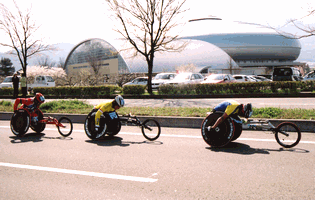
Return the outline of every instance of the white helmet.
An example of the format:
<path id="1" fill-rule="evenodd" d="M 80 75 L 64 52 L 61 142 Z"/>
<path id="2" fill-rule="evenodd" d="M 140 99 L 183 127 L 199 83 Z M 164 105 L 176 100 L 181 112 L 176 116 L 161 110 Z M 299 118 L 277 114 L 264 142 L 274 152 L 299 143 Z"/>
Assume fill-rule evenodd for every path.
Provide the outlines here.
<path id="1" fill-rule="evenodd" d="M 118 106 L 123 107 L 124 107 L 125 103 L 125 102 L 122 96 L 120 95 L 119 95 L 115 97 L 115 100 L 118 105 Z"/>

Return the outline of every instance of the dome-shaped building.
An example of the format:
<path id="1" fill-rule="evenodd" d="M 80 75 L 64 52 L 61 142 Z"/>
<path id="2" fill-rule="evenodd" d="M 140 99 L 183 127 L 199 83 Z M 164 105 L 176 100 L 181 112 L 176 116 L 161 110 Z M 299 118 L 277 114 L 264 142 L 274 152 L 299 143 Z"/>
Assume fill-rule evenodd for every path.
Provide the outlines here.
<path id="1" fill-rule="evenodd" d="M 181 51 L 175 52 L 155 52 L 153 72 L 155 73 L 164 72 L 174 72 L 183 66 L 190 65 L 195 67 L 195 71 L 198 71 L 205 67 L 211 67 L 211 69 L 226 69 L 230 61 L 231 63 L 230 57 L 228 54 L 218 47 L 210 43 L 204 41 L 198 40 L 186 40 L 182 39 L 179 43 L 186 43 L 185 49 Z M 144 58 L 140 55 L 136 57 L 131 57 L 129 52 L 121 52 L 122 57 L 123 56 L 131 71 L 132 72 L 148 72 L 147 64 Z M 235 67 L 237 65 L 232 59 L 232 63 Z"/>
<path id="2" fill-rule="evenodd" d="M 199 40 L 207 42 L 215 45 L 223 50 L 241 67 L 247 67 L 270 66 L 297 65 L 300 63 L 294 62 L 299 56 L 301 51 L 301 45 L 298 39 L 291 38 L 283 36 L 278 34 L 268 33 L 231 33 L 229 34 L 212 34 L 206 35 L 185 37 L 185 39 Z"/>
<path id="3" fill-rule="evenodd" d="M 155 52 L 153 73 L 166 72 L 175 72 L 177 68 L 183 65 L 194 65 L 197 71 L 204 70 L 222 73 L 264 74 L 270 72 L 274 67 L 283 66 L 297 66 L 302 64 L 294 61 L 299 57 L 301 50 L 301 45 L 298 39 L 289 38 L 278 34 L 268 33 L 232 33 L 228 34 L 212 34 L 196 36 L 183 37 L 180 42 L 187 42 L 186 48 L 179 52 Z M 66 59 L 66 70 L 68 74 L 74 74 L 83 70 L 93 70 L 94 66 L 101 66 L 101 74 L 107 74 L 136 72 L 144 73 L 148 72 L 147 64 L 143 56 L 133 57 L 132 51 L 123 51 L 120 53 L 110 44 L 104 40 L 100 39 L 89 39 L 80 43 L 73 48 Z M 118 43 L 117 48 L 121 46 Z"/>
<path id="4" fill-rule="evenodd" d="M 93 71 L 99 73 L 100 75 L 104 75 L 115 74 L 119 72 L 124 73 L 128 73 L 131 71 L 122 57 L 114 47 L 109 43 L 101 39 L 96 38 L 92 39 L 85 40 L 76 45 L 70 52 L 67 57 L 65 63 L 65 68 L 68 75 L 75 75 L 83 70 L 87 73 L 93 73 Z"/>

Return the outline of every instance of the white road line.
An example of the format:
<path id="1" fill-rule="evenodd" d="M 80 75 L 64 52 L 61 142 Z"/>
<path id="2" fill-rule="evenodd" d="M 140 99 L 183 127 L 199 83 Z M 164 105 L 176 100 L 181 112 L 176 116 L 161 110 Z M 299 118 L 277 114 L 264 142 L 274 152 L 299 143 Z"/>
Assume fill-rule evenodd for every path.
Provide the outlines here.
<path id="1" fill-rule="evenodd" d="M 202 137 L 201 136 L 183 135 L 175 135 L 165 134 L 161 133 L 160 137 L 165 137 L 182 138 L 189 138 L 198 139 L 202 139 Z M 276 140 L 274 139 L 268 139 L 250 138 L 239 138 L 236 140 L 250 141 L 267 142 L 276 142 Z M 135 135 L 139 136 L 143 135 L 141 133 L 125 132 L 119 132 L 120 135 Z M 311 144 L 315 144 L 315 141 L 301 141 L 298 143 Z M 73 132 L 78 132 L 83 133 L 86 131 L 82 130 L 73 130 Z M 54 128 L 45 128 L 45 130 L 57 130 Z M 10 128 L 7 126 L 0 126 L 0 128 Z"/>
<path id="2" fill-rule="evenodd" d="M 60 173 L 71 174 L 81 175 L 86 176 L 90 176 L 104 178 L 114 179 L 131 181 L 144 182 L 148 182 L 150 183 L 158 181 L 158 179 L 146 178 L 141 177 L 129 176 L 119 175 L 102 173 L 94 172 L 83 171 L 75 170 L 64 169 L 47 167 L 36 166 L 28 165 L 16 164 L 10 163 L 6 163 L 0 162 L 0 166 L 16 168 L 25 169 L 36 170 L 43 171 Z"/>

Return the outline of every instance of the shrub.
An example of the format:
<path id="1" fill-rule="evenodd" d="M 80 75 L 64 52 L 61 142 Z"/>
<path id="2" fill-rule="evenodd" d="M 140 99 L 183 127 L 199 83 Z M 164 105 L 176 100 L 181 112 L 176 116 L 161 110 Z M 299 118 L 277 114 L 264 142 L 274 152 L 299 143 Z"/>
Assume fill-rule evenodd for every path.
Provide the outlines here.
<path id="1" fill-rule="evenodd" d="M 160 86 L 158 90 L 158 93 L 161 94 L 167 95 L 168 94 L 175 94 L 177 93 L 176 88 L 176 87 L 170 84 L 164 84 Z"/>
<path id="2" fill-rule="evenodd" d="M 80 97 L 93 96 L 100 97 L 98 96 L 110 95 L 115 94 L 118 90 L 118 92 L 122 90 L 119 86 L 111 85 L 106 85 L 104 86 L 94 86 L 96 87 L 88 86 L 78 86 L 72 87 L 68 86 L 56 87 L 50 87 L 34 88 L 33 91 L 34 94 L 38 92 L 39 92 L 45 95 L 54 95 L 60 97 L 71 95 Z"/>
<path id="3" fill-rule="evenodd" d="M 13 95 L 13 88 L 1 88 L 0 91 L 0 95 Z"/>
<path id="4" fill-rule="evenodd" d="M 140 85 L 125 85 L 123 88 L 123 93 L 126 94 L 131 94 L 140 95 L 145 93 L 146 86 Z"/>

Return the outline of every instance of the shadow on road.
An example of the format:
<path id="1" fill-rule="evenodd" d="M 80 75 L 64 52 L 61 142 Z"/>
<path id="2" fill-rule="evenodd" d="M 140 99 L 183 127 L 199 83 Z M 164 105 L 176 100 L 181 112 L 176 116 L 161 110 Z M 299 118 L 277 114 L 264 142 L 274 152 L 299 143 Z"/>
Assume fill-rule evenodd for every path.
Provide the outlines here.
<path id="1" fill-rule="evenodd" d="M 309 153 L 309 151 L 304 149 L 294 148 L 287 149 L 282 147 L 278 149 L 259 149 L 251 148 L 249 145 L 241 143 L 233 142 L 232 142 L 227 145 L 228 146 L 222 147 L 206 147 L 206 149 L 216 152 L 220 152 L 233 153 L 246 155 L 259 154 L 270 154 L 270 152 L 284 152 L 303 153 Z"/>
<path id="2" fill-rule="evenodd" d="M 86 140 L 86 142 L 96 144 L 100 146 L 119 146 L 126 147 L 131 145 L 132 144 L 145 144 L 158 145 L 162 145 L 163 143 L 159 141 L 145 141 L 139 142 L 127 141 L 123 141 L 123 138 L 115 136 L 109 137 L 111 136 L 106 136 L 102 138 L 97 140 Z"/>
<path id="3" fill-rule="evenodd" d="M 44 138 L 45 139 L 52 139 L 67 140 L 71 140 L 74 138 L 68 137 L 61 137 L 63 136 L 57 137 L 49 137 L 44 135 L 46 134 L 42 133 L 38 133 L 32 132 L 34 133 L 28 133 L 21 137 L 17 136 L 11 136 L 8 138 L 12 138 L 11 143 L 17 144 L 17 143 L 34 142 L 42 142 Z"/>
<path id="4" fill-rule="evenodd" d="M 262 149 L 255 149 L 250 147 L 249 145 L 235 142 L 232 142 L 227 145 L 228 146 L 220 147 L 209 147 L 205 148 L 215 152 L 221 152 L 234 153 L 247 155 L 256 154 L 268 154 L 270 153 L 266 150 Z"/>

